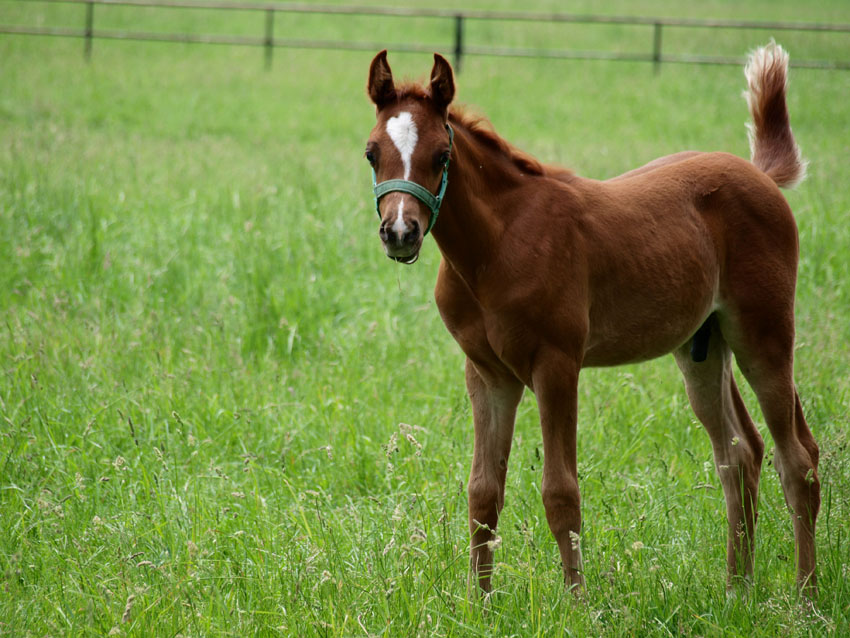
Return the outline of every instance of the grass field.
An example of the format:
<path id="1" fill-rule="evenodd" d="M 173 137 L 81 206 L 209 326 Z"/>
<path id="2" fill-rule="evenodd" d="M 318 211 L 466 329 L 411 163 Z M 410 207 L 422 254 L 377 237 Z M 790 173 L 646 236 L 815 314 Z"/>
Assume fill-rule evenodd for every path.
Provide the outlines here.
<path id="1" fill-rule="evenodd" d="M 766 439 L 754 586 L 748 595 L 727 597 L 725 590 L 725 510 L 708 438 L 691 413 L 672 357 L 642 365 L 584 372 L 580 388 L 579 451 L 588 591 L 580 602 L 564 594 L 558 551 L 545 520 L 539 492 L 542 451 L 535 399 L 529 392 L 520 407 L 497 554 L 496 592 L 486 605 L 467 596 L 466 480 L 472 449 L 471 415 L 463 383 L 463 356 L 442 326 L 431 294 L 440 254 L 429 240 L 416 267 L 399 266 L 382 256 L 363 145 L 375 119 L 364 89 L 370 53 L 276 51 L 273 71 L 264 73 L 258 49 L 96 41 L 91 65 L 84 64 L 80 40 L 0 37 L 0 636 L 841 636 L 850 634 L 850 348 L 850 73 L 792 70 L 789 100 L 794 131 L 810 165 L 808 181 L 786 195 L 798 218 L 801 240 L 796 378 L 810 425 L 821 446 L 822 507 L 817 538 L 820 590 L 815 609 L 804 606 L 795 595 L 792 527 L 770 459 L 772 444 L 748 387 L 745 397 Z M 503 136 L 546 161 L 564 164 L 589 177 L 607 178 L 666 153 L 688 148 L 748 154 L 741 68 L 665 66 L 659 76 L 644 64 L 466 58 L 458 98 L 486 113 Z M 793 2 L 715 2 L 693 7 L 656 1 L 612 3 L 605 12 L 850 22 L 850 6 L 838 0 L 802 7 Z M 772 34 L 748 32 L 670 34 L 665 47 L 742 55 Z M 1 0 L 0 22 L 79 24 L 80 8 Z M 775 35 L 796 58 L 850 55 L 848 36 Z M 422 76 L 431 68 L 429 55 L 390 55 L 396 75 Z M 616 47 L 623 32 L 558 32 L 543 24 L 540 39 L 583 37 Z M 430 24 L 393 27 L 391 42 L 415 37 L 438 42 L 445 34 Z M 189 25 L 200 31 L 229 31 L 228 17 L 213 14 Z M 320 36 L 334 24 L 304 23 L 301 29 Z M 530 2 L 527 9 L 558 9 L 560 3 Z M 117 25 L 137 19 L 112 8 Z"/>

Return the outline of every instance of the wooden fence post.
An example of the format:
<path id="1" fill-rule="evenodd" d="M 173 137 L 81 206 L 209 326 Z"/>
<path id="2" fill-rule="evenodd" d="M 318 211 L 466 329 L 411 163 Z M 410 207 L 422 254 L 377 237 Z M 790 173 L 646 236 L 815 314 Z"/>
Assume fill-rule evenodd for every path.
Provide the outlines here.
<path id="1" fill-rule="evenodd" d="M 272 9 L 266 9 L 265 32 L 265 39 L 264 43 L 265 49 L 265 69 L 270 70 L 272 66 L 272 61 L 274 42 L 273 34 L 274 32 L 274 17 L 275 11 Z"/>
<path id="2" fill-rule="evenodd" d="M 93 31 L 93 26 L 94 2 L 87 2 L 86 7 L 84 42 L 84 57 L 86 62 L 90 62 L 92 49 Z"/>
<path id="3" fill-rule="evenodd" d="M 461 65 L 463 52 L 463 15 L 457 14 L 455 17 L 455 43 L 454 54 L 455 62 L 454 67 L 456 72 L 459 73 L 461 69 Z"/>
<path id="4" fill-rule="evenodd" d="M 659 22 L 655 22 L 654 25 L 653 61 L 654 73 L 657 74 L 660 72 L 661 60 L 662 32 L 662 24 Z"/>

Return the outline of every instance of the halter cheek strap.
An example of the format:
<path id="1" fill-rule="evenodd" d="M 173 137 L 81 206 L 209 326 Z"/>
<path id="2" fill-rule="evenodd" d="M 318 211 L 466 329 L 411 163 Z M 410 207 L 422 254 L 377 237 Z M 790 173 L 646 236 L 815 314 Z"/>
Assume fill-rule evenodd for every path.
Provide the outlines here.
<path id="1" fill-rule="evenodd" d="M 428 226 L 423 236 L 428 234 L 436 222 L 448 182 L 448 173 L 454 134 L 452 128 L 446 123 L 446 129 L 449 136 L 449 159 L 444 166 L 440 187 L 436 196 L 423 186 L 413 181 L 401 179 L 390 179 L 377 184 L 375 171 L 373 167 L 373 189 L 375 196 L 375 205 L 379 217 L 381 216 L 379 206 L 380 199 L 385 195 L 391 192 L 401 192 L 409 194 L 420 200 L 431 210 L 431 214 Z"/>

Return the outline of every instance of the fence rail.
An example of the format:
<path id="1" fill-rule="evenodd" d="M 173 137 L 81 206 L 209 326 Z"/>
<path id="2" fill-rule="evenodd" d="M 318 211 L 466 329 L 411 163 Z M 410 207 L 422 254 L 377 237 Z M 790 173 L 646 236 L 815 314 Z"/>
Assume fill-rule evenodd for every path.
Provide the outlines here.
<path id="1" fill-rule="evenodd" d="M 264 47 L 266 68 L 271 68 L 274 48 L 373 50 L 384 48 L 409 52 L 432 52 L 446 47 L 425 44 L 291 38 L 274 36 L 274 15 L 281 13 L 447 19 L 453 22 L 453 56 L 456 70 L 460 70 L 465 55 L 567 59 L 589 59 L 652 62 L 657 72 L 663 63 L 738 65 L 744 61 L 739 57 L 707 55 L 667 54 L 662 53 L 662 28 L 751 29 L 760 30 L 835 33 L 850 34 L 850 24 L 675 18 L 636 16 L 611 16 L 556 13 L 534 13 L 510 11 L 463 10 L 393 7 L 345 6 L 266 2 L 214 0 L 40 0 L 45 3 L 86 5 L 84 28 L 0 25 L 0 33 L 23 35 L 84 38 L 84 54 L 87 60 L 91 58 L 93 39 L 213 44 Z M 523 48 L 473 45 L 464 43 L 464 23 L 472 20 L 493 21 L 652 26 L 652 49 L 646 53 Z M 251 36 L 139 31 L 94 28 L 95 5 L 172 9 L 199 9 L 265 13 L 263 36 Z M 850 59 L 830 60 L 792 60 L 792 66 L 819 69 L 850 70 Z"/>

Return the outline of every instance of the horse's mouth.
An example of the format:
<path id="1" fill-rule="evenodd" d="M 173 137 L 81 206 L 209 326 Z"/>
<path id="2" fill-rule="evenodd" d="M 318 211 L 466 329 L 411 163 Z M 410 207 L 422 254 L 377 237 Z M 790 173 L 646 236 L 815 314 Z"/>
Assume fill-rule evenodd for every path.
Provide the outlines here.
<path id="1" fill-rule="evenodd" d="M 410 255 L 402 257 L 398 256 L 387 255 L 389 258 L 399 263 L 407 265 L 411 265 L 418 261 L 419 255 L 418 251 Z"/>

